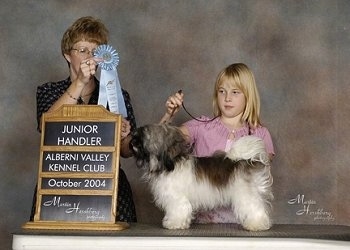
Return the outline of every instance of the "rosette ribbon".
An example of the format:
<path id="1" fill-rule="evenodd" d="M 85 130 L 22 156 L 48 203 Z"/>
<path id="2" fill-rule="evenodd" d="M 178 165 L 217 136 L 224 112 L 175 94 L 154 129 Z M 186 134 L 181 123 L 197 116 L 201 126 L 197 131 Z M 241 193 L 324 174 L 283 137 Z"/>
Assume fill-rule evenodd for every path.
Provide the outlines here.
<path id="1" fill-rule="evenodd" d="M 98 62 L 101 71 L 100 76 L 99 96 L 98 100 L 98 104 L 107 107 L 108 104 L 109 110 L 113 113 L 120 114 L 124 117 L 127 117 L 127 113 L 121 87 L 118 76 L 117 70 L 117 66 L 119 62 L 119 57 L 117 52 L 112 46 L 108 45 L 101 45 L 96 48 L 94 55 L 95 58 L 104 59 Z"/>

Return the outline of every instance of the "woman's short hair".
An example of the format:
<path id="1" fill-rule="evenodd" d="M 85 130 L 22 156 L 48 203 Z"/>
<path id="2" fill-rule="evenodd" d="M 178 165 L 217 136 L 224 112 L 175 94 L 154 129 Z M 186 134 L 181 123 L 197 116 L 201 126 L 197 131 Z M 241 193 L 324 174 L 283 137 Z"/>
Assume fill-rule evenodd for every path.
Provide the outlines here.
<path id="1" fill-rule="evenodd" d="M 76 20 L 65 32 L 62 38 L 61 43 L 61 50 L 62 54 L 69 54 L 75 43 L 81 41 L 85 41 L 95 43 L 99 45 L 103 44 L 107 44 L 108 40 L 108 36 L 109 32 L 105 26 L 100 20 L 90 16 L 85 16 L 87 17 L 82 17 Z"/>

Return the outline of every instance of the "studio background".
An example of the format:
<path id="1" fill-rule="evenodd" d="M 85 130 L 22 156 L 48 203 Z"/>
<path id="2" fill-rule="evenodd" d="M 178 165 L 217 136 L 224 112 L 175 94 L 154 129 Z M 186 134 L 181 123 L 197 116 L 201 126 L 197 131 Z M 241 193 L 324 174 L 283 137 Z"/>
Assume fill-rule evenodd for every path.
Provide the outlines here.
<path id="1" fill-rule="evenodd" d="M 276 154 L 272 169 L 274 184 L 273 221 L 279 224 L 329 224 L 350 225 L 349 167 L 350 103 L 349 77 L 350 47 L 349 23 L 350 19 L 350 1 L 342 0 L 169 0 L 86 0 L 82 1 L 60 0 L 6 0 L 0 2 L 0 71 L 1 163 L 0 186 L 0 209 L 2 214 L 0 222 L 0 248 L 9 249 L 11 245 L 12 233 L 19 229 L 29 218 L 34 187 L 37 180 L 40 135 L 36 129 L 36 86 L 49 81 L 57 81 L 68 77 L 67 65 L 60 51 L 60 41 L 65 30 L 80 16 L 92 15 L 101 19 L 110 31 L 110 44 L 118 50 L 120 58 L 118 72 L 122 87 L 130 93 L 138 125 L 158 122 L 165 110 L 165 102 L 168 96 L 181 89 L 185 92 L 185 106 L 194 115 L 212 115 L 211 102 L 214 80 L 221 69 L 234 62 L 245 62 L 254 72 L 262 103 L 262 122 L 272 133 Z M 132 158 L 120 160 L 133 189 L 139 223 L 160 223 L 162 214 L 153 204 L 145 183 L 140 182 L 141 173 Z M 176 117 L 174 123 L 179 124 L 191 118 L 182 110 Z"/>

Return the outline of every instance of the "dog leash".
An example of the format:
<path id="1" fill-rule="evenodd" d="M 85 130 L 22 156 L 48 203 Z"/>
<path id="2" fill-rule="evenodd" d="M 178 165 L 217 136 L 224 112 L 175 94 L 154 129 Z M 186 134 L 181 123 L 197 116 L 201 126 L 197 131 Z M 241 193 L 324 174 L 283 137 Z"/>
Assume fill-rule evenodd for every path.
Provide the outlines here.
<path id="1" fill-rule="evenodd" d="M 184 104 L 184 100 L 182 103 L 182 106 L 185 112 L 193 119 L 200 122 L 210 122 L 214 120 L 220 116 L 216 116 L 211 119 L 207 120 L 202 120 L 195 117 L 188 111 Z M 175 111 L 175 109 L 174 109 L 171 114 L 171 118 L 172 117 Z M 181 88 L 177 93 L 181 94 L 182 92 Z"/>
<path id="2" fill-rule="evenodd" d="M 185 112 L 193 119 L 200 122 L 210 122 L 214 120 L 220 116 L 216 116 L 211 119 L 207 120 L 202 120 L 195 117 L 188 111 L 184 104 L 184 100 L 182 103 L 182 106 Z M 248 124 L 248 135 L 252 135 L 251 127 Z M 181 88 L 178 92 L 180 95 L 182 92 Z M 171 116 L 173 116 L 175 109 L 174 109 L 171 114 Z"/>

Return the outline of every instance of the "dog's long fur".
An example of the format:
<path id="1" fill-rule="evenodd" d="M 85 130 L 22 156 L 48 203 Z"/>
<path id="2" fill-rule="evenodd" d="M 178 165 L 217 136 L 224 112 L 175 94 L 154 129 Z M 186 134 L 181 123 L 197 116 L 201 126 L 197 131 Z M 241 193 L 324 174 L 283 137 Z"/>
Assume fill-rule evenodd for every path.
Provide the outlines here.
<path id="1" fill-rule="evenodd" d="M 270 213 L 273 196 L 271 188 L 272 184 L 272 179 L 268 157 L 262 140 L 253 136 L 243 137 L 236 142 L 228 153 L 221 152 L 209 157 L 194 157 L 181 132 L 178 128 L 167 125 L 147 125 L 140 128 L 134 133 L 130 144 L 135 156 L 137 166 L 145 169 L 144 179 L 149 182 L 156 205 L 164 210 L 163 227 L 170 229 L 186 229 L 190 227 L 194 212 L 200 209 L 210 209 L 223 206 L 230 206 L 238 220 L 245 229 L 254 231 L 261 230 L 268 230 L 271 226 Z"/>

